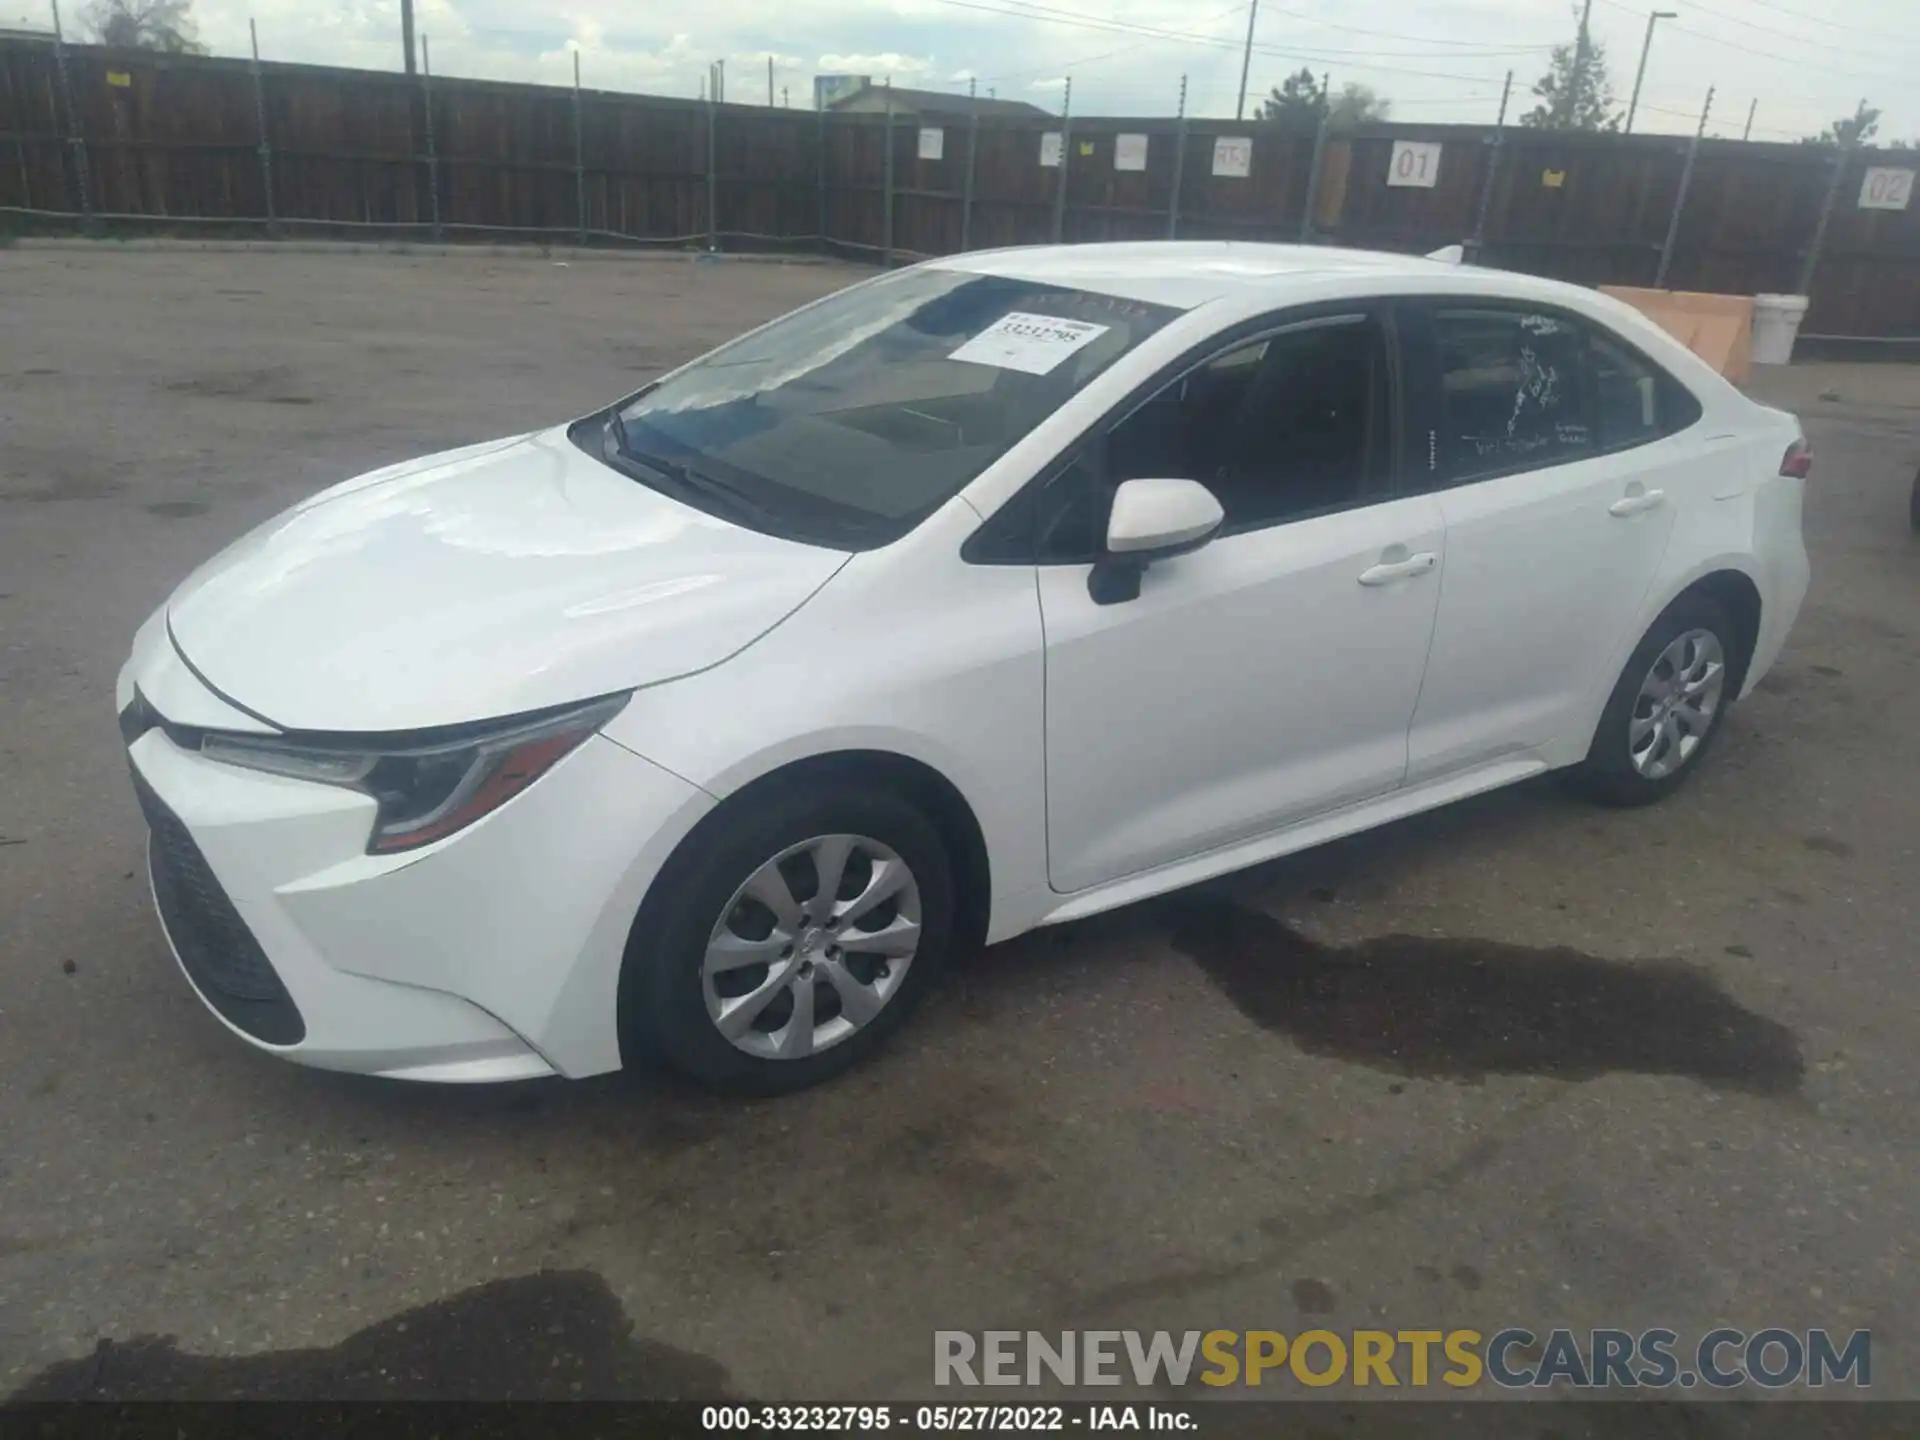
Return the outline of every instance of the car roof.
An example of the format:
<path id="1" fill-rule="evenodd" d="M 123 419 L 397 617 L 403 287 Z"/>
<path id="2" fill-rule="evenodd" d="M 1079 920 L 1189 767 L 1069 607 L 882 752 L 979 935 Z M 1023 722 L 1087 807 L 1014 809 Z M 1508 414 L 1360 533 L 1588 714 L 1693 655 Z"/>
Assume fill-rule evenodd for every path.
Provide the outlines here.
<path id="1" fill-rule="evenodd" d="M 1451 276 L 1454 290 L 1463 273 L 1485 281 L 1484 293 L 1547 299 L 1565 288 L 1552 281 L 1387 252 L 1320 246 L 1221 241 L 1213 242 L 1157 241 L 1022 247 L 964 253 L 930 261 L 937 268 L 1071 286 L 1122 298 L 1189 309 L 1223 298 L 1264 294 L 1283 304 L 1290 289 L 1303 288 L 1303 282 L 1351 278 L 1358 294 L 1371 289 L 1402 290 Z"/>

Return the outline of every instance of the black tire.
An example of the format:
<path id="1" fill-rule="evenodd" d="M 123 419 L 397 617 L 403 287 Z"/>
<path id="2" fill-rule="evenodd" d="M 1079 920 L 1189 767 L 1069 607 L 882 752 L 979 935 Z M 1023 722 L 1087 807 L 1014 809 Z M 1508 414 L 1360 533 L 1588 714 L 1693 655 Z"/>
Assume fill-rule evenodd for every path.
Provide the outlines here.
<path id="1" fill-rule="evenodd" d="M 1599 803 L 1626 808 L 1655 803 L 1678 789 L 1702 762 L 1732 705 L 1746 660 L 1739 631 L 1725 607 L 1706 594 L 1692 593 L 1680 596 L 1655 621 L 1629 659 L 1605 707 L 1585 760 L 1565 774 L 1568 783 L 1579 793 Z M 1629 746 L 1630 724 L 1642 684 L 1668 646 L 1681 635 L 1694 630 L 1708 630 L 1720 644 L 1726 669 L 1719 701 L 1699 742 L 1671 773 L 1651 779 L 1636 768 Z"/>
<path id="2" fill-rule="evenodd" d="M 1910 497 L 1910 524 L 1915 531 L 1920 531 L 1920 472 L 1917 472 Z"/>
<path id="3" fill-rule="evenodd" d="M 620 1018 L 625 1059 L 658 1058 L 704 1085 L 727 1092 L 766 1095 L 792 1092 L 814 1085 L 861 1063 L 906 1020 L 948 958 L 954 935 L 954 888 L 950 859 L 938 829 L 912 801 L 883 786 L 863 781 L 822 780 L 744 794 L 706 818 L 686 840 L 652 887 L 628 942 L 620 989 Z M 906 863 L 918 887 L 921 926 L 918 947 L 900 984 L 873 1018 L 850 1035 L 804 1058 L 774 1059 L 748 1054 L 722 1035 L 708 1014 L 701 973 L 709 937 L 739 886 L 780 852 L 820 835 L 863 835 L 889 848 Z"/>

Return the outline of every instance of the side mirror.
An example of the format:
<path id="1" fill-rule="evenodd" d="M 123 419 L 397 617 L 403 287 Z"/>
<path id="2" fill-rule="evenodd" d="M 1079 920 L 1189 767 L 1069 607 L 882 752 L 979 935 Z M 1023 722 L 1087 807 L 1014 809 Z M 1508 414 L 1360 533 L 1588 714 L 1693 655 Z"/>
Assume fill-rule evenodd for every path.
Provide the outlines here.
<path id="1" fill-rule="evenodd" d="M 1119 485 L 1112 501 L 1104 552 L 1089 576 L 1089 594 L 1097 604 L 1112 604 L 1138 598 L 1141 576 L 1149 563 L 1198 549 L 1212 539 L 1225 519 L 1221 505 L 1206 487 L 1190 479 L 1133 479 Z"/>

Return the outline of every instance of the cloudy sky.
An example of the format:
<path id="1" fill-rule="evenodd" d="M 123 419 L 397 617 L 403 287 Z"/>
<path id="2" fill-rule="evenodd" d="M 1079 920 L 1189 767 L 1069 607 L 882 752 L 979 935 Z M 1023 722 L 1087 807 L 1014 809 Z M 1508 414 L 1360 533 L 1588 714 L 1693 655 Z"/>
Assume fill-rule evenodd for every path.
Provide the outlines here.
<path id="1" fill-rule="evenodd" d="M 1063 78 L 1072 76 L 1072 109 L 1079 114 L 1169 114 L 1183 73 L 1188 77 L 1190 111 L 1232 116 L 1248 9 L 1207 0 L 939 0 L 713 0 L 668 5 L 646 0 L 417 0 L 419 27 L 430 38 L 436 73 L 566 83 L 577 48 L 588 85 L 694 96 L 711 59 L 727 59 L 729 100 L 765 101 L 767 58 L 775 60 L 774 90 L 805 106 L 816 72 L 857 72 L 907 85 L 964 90 L 970 78 L 999 95 L 1059 108 Z M 1798 139 L 1869 97 L 1886 112 L 1880 139 L 1920 139 L 1920 39 L 1909 0 L 1651 0 L 1679 15 L 1659 23 L 1635 129 L 1691 132 L 1708 85 L 1717 87 L 1709 134 L 1738 136 L 1757 97 L 1754 139 Z M 1577 23 L 1567 0 L 1261 0 L 1249 88 L 1257 96 L 1303 64 L 1373 88 L 1391 101 L 1395 119 L 1486 123 L 1497 112 L 1503 76 L 1515 72 L 1516 112 L 1531 103 L 1525 92 L 1545 68 L 1551 44 L 1571 37 Z M 251 13 L 267 58 L 390 68 L 399 65 L 398 0 L 194 0 L 201 36 L 216 53 L 244 53 Z M 1650 0 L 1592 0 L 1592 33 L 1606 46 L 1617 97 L 1626 104 Z"/>

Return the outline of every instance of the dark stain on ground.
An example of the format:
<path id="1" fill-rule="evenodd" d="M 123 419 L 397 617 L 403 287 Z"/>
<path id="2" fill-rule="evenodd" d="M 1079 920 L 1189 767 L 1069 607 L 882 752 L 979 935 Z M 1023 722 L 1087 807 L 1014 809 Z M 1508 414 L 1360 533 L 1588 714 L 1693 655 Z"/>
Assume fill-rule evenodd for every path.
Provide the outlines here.
<path id="1" fill-rule="evenodd" d="M 1195 960 L 1243 1013 L 1265 1028 L 1285 1034 L 1303 1049 L 1401 1074 L 1471 1080 L 1491 1074 L 1540 1074 L 1580 1081 L 1616 1071 L 1687 1076 L 1719 1088 L 1780 1097 L 1798 1092 L 1805 1068 L 1792 1030 L 1737 1004 L 1707 972 L 1676 960 L 1612 961 L 1564 948 L 1529 948 L 1482 940 L 1394 935 L 1346 947 L 1321 945 L 1269 916 L 1214 897 L 1187 897 L 1165 904 L 1174 946 Z"/>
<path id="2" fill-rule="evenodd" d="M 166 501 L 147 504 L 143 508 L 149 513 L 162 518 L 189 518 L 205 515 L 210 508 L 205 502 L 191 501 Z"/>
<path id="3" fill-rule="evenodd" d="M 11 1401 L 115 1400 L 381 1400 L 718 1399 L 727 1397 L 728 1372 L 708 1358 L 634 1335 L 625 1311 L 600 1275 L 585 1271 L 547 1271 L 496 1281 L 391 1317 L 327 1349 L 287 1350 L 233 1358 L 181 1352 L 170 1337 L 142 1337 L 123 1343 L 102 1339 L 91 1355 L 54 1364 L 29 1380 Z"/>
<path id="4" fill-rule="evenodd" d="M 1832 678 L 1841 677 L 1845 673 L 1839 668 L 1821 664 L 1817 664 L 1810 667 L 1813 672 L 1824 677 Z"/>
<path id="5" fill-rule="evenodd" d="M 1463 1262 L 1455 1264 L 1450 1273 L 1455 1282 L 1469 1292 L 1477 1291 L 1482 1287 L 1483 1279 L 1479 1271 L 1474 1267 Z"/>
<path id="6" fill-rule="evenodd" d="M 1803 837 L 1803 844 L 1807 849 L 1819 853 L 1844 858 L 1853 856 L 1855 852 L 1853 847 L 1846 842 L 1830 837 L 1817 835 Z"/>
<path id="7" fill-rule="evenodd" d="M 1314 1315 L 1331 1313 L 1335 1307 L 1335 1297 L 1331 1287 L 1321 1280 L 1310 1278 L 1301 1278 L 1292 1283 L 1291 1292 L 1295 1305 L 1302 1313 Z"/>
<path id="8" fill-rule="evenodd" d="M 161 382 L 161 388 L 170 393 L 203 399 L 229 399 L 279 404 L 306 405 L 314 403 L 313 397 L 305 395 L 292 388 L 294 373 L 291 367 L 282 365 L 249 371 L 215 372 Z"/>

